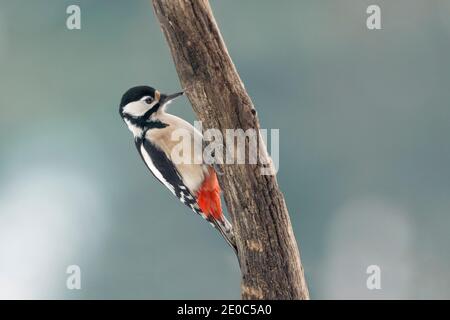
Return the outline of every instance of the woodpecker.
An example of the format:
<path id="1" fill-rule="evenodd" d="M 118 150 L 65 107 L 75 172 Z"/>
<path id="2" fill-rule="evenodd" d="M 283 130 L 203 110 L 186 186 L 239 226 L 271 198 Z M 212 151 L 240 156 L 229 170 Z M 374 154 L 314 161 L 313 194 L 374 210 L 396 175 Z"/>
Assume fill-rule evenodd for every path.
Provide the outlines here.
<path id="1" fill-rule="evenodd" d="M 153 175 L 183 203 L 206 220 L 219 231 L 230 246 L 236 251 L 235 239 L 231 224 L 223 214 L 221 206 L 220 189 L 215 171 L 213 167 L 201 161 L 193 161 L 202 157 L 193 147 L 189 156 L 191 161 L 180 163 L 173 162 L 172 150 L 179 142 L 172 139 L 173 130 L 181 129 L 188 133 L 191 139 L 191 146 L 194 146 L 194 139 L 202 139 L 202 134 L 188 122 L 165 111 L 170 102 L 185 92 L 180 92 L 170 95 L 164 94 L 149 86 L 137 86 L 131 88 L 122 95 L 119 111 L 120 115 L 133 135 L 135 144 L 142 159 Z"/>

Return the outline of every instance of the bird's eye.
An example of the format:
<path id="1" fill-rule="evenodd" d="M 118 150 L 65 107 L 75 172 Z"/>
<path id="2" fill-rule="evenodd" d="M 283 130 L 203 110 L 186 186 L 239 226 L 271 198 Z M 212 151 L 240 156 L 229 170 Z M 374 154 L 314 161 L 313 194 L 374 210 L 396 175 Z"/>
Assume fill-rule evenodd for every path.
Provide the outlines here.
<path id="1" fill-rule="evenodd" d="M 144 100 L 147 104 L 151 104 L 153 100 L 151 97 L 149 97 Z"/>

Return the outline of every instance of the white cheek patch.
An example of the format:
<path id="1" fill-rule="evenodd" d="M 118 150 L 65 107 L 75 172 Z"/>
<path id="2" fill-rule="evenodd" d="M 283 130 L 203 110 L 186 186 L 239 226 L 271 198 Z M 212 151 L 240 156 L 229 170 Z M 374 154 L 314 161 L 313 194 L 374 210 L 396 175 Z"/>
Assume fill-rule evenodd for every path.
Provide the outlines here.
<path id="1" fill-rule="evenodd" d="M 158 102 L 156 101 L 152 102 L 151 104 L 148 104 L 144 101 L 135 101 L 129 103 L 124 107 L 123 112 L 134 117 L 138 117 L 142 116 L 149 110 Z"/>

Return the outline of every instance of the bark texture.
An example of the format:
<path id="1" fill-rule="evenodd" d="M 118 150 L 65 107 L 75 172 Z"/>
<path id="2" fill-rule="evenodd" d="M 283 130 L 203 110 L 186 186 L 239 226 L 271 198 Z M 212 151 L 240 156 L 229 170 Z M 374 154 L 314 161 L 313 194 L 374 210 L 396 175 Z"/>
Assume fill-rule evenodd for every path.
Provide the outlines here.
<path id="1" fill-rule="evenodd" d="M 242 275 L 241 284 L 242 299 L 308 299 L 309 295 L 297 245 L 292 229 L 286 204 L 277 182 L 273 166 L 264 144 L 260 141 L 263 151 L 260 156 L 261 162 L 269 164 L 224 165 L 220 166 L 223 173 L 219 178 L 227 207 L 233 221 Z M 204 129 L 218 128 L 225 138 L 225 129 L 260 129 L 256 111 L 229 55 L 207 0 L 152 0 L 154 10 L 167 41 L 182 85 Z M 270 170 L 274 175 L 261 175 L 262 168 Z"/>

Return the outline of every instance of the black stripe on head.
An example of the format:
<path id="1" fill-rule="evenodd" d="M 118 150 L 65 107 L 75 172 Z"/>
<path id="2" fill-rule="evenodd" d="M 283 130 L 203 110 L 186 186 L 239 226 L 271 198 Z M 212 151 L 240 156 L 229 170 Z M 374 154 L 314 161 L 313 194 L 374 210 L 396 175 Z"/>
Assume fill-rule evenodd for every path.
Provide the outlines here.
<path id="1" fill-rule="evenodd" d="M 135 86 L 126 91 L 123 95 L 121 99 L 119 111 L 120 114 L 123 118 L 124 114 L 123 109 L 129 103 L 141 100 L 144 96 L 149 96 L 153 99 L 155 99 L 155 94 L 157 94 L 157 90 L 151 87 L 147 86 Z"/>
<path id="2" fill-rule="evenodd" d="M 134 118 L 129 118 L 130 122 L 146 130 L 157 129 L 161 129 L 165 128 L 169 125 L 158 120 L 147 120 L 143 118 L 136 119 Z"/>
<path id="3" fill-rule="evenodd" d="M 164 128 L 168 126 L 168 125 L 157 120 L 150 120 L 151 115 L 156 112 L 157 112 L 161 105 L 159 102 L 161 95 L 158 91 L 151 87 L 147 86 L 136 86 L 126 91 L 122 97 L 120 105 L 119 112 L 122 118 L 127 120 L 130 123 L 138 127 L 145 129 L 149 129 Z M 130 103 L 142 100 L 145 97 L 149 97 L 155 101 L 156 103 L 148 110 L 141 116 L 136 116 L 130 115 L 124 112 L 124 108 Z"/>
<path id="4" fill-rule="evenodd" d="M 149 96 L 153 98 L 154 100 L 155 96 L 155 89 L 151 87 L 147 86 L 135 86 L 126 91 L 123 95 L 121 100 L 120 107 L 122 108 L 129 103 L 132 102 L 140 100 L 141 98 L 145 96 Z"/>

